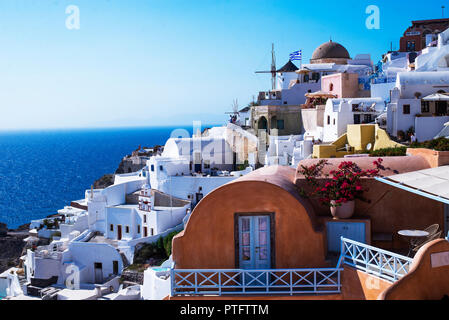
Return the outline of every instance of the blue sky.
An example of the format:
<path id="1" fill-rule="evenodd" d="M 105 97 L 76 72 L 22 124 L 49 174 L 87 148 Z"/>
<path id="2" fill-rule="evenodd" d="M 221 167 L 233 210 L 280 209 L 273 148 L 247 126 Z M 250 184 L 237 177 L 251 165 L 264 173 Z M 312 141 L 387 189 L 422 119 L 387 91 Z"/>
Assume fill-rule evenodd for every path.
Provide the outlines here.
<path id="1" fill-rule="evenodd" d="M 269 68 L 271 60 L 271 42 L 275 43 L 278 67 L 286 63 L 290 52 L 301 49 L 307 62 L 315 48 L 330 38 L 344 45 L 353 57 L 359 53 L 370 53 L 376 62 L 390 47 L 390 41 L 397 49 L 400 37 L 412 20 L 440 18 L 442 1 L 374 1 L 356 0 L 348 1 L 258 0 L 200 0 L 196 1 L 174 0 L 74 0 L 68 1 L 46 0 L 2 0 L 0 6 L 0 129 L 176 125 L 189 124 L 193 120 L 200 120 L 204 123 L 219 123 L 227 120 L 223 112 L 231 111 L 232 100 L 237 98 L 241 106 L 246 105 L 258 91 L 270 89 L 269 75 L 256 75 L 254 71 Z M 368 30 L 365 26 L 366 15 L 365 10 L 368 5 L 376 5 L 380 8 L 381 30 Z M 70 4 L 80 8 L 80 30 L 66 29 L 66 8 Z"/>

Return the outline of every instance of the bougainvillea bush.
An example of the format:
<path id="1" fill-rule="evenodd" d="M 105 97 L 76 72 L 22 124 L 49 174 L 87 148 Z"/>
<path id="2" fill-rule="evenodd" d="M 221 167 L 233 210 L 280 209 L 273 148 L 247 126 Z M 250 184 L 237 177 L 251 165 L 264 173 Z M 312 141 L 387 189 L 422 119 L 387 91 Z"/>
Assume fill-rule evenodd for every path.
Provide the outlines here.
<path id="1" fill-rule="evenodd" d="M 323 176 L 322 172 L 324 168 L 329 162 L 326 160 L 320 160 L 317 164 L 310 166 L 301 166 L 300 173 L 305 176 L 306 183 L 312 187 L 313 192 L 307 192 L 304 190 L 300 190 L 301 195 L 309 197 L 317 198 L 319 202 L 330 207 L 336 207 L 353 200 L 358 199 L 366 201 L 362 194 L 367 190 L 361 184 L 361 178 L 366 178 L 375 177 L 380 175 L 380 171 L 385 169 L 382 165 L 383 160 L 380 158 L 373 162 L 373 169 L 362 170 L 354 162 L 348 161 L 341 162 L 337 170 L 333 170 Z M 317 179 L 323 177 L 327 179 Z"/>

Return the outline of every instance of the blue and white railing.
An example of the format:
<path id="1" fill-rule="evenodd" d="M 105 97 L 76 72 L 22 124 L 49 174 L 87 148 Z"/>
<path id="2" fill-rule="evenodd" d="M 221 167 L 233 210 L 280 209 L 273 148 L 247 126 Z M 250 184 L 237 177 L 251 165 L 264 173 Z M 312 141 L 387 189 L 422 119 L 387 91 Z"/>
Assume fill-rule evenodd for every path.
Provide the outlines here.
<path id="1" fill-rule="evenodd" d="M 372 274 L 389 281 L 397 281 L 409 272 L 410 265 L 413 259 L 408 257 L 397 254 L 348 239 L 341 237 L 341 260 L 343 264 L 359 269 L 367 273 Z"/>
<path id="2" fill-rule="evenodd" d="M 343 265 L 353 267 L 386 280 L 394 282 L 398 280 L 408 273 L 412 259 L 411 258 L 341 237 L 341 254 L 336 268 L 286 269 L 253 270 L 235 269 L 176 269 L 173 263 L 170 273 L 172 296 L 183 295 L 251 295 L 262 294 L 266 295 L 301 294 L 341 294 L 341 275 Z"/>
<path id="3" fill-rule="evenodd" d="M 212 270 L 200 269 L 190 270 L 174 269 L 174 267 L 171 271 L 172 296 L 179 295 L 220 295 L 271 294 L 287 294 L 291 295 L 296 294 L 315 294 L 319 293 L 332 294 L 336 294 L 341 292 L 341 281 L 340 272 L 343 270 L 339 268 L 319 269 L 281 269 L 259 270 L 225 269 L 227 270 Z"/>

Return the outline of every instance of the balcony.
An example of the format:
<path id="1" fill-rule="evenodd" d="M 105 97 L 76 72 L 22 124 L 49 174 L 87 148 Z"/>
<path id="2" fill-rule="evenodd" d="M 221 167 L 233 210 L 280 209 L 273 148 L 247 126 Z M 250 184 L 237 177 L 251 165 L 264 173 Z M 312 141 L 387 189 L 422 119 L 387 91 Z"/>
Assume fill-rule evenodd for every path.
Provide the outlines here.
<path id="1" fill-rule="evenodd" d="M 341 253 L 336 268 L 283 269 L 255 270 L 233 269 L 178 269 L 172 268 L 170 272 L 171 284 L 171 296 L 196 295 L 216 295 L 220 296 L 241 295 L 292 295 L 307 294 L 311 295 L 320 294 L 340 294 L 342 289 L 341 274 L 345 265 L 373 275 L 392 283 L 398 280 L 408 273 L 412 259 L 358 242 L 341 237 Z"/>
<path id="2" fill-rule="evenodd" d="M 413 259 L 408 257 L 374 247 L 351 240 L 342 238 L 342 248 L 341 259 L 344 264 L 363 271 L 369 274 L 372 274 L 388 281 L 394 282 L 398 280 L 408 273 L 410 265 Z"/>
<path id="3" fill-rule="evenodd" d="M 298 294 L 316 294 L 320 293 L 331 294 L 340 293 L 341 288 L 340 279 L 340 273 L 342 269 L 336 268 L 331 269 L 286 269 L 264 270 L 246 270 L 238 269 L 216 270 L 182 270 L 172 269 L 171 273 L 172 285 L 172 296 L 177 295 L 219 295 L 272 294 L 287 294 L 291 295 Z"/>

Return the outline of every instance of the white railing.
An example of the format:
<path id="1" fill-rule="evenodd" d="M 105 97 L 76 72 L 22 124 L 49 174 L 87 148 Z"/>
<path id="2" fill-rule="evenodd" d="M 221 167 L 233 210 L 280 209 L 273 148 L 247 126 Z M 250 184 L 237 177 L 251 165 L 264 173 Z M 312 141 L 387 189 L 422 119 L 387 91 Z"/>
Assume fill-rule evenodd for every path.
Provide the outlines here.
<path id="1" fill-rule="evenodd" d="M 186 270 L 177 269 L 171 268 L 172 296 L 179 295 L 252 295 L 260 294 L 269 295 L 287 294 L 291 295 L 298 294 L 337 294 L 341 292 L 340 273 L 342 269 L 337 268 L 321 269 L 281 269 L 259 270 L 225 269 L 227 270 L 210 270 L 204 269 Z"/>
<path id="2" fill-rule="evenodd" d="M 346 265 L 362 270 L 367 273 L 372 274 L 384 279 L 391 281 L 396 281 L 398 280 L 408 273 L 410 265 L 413 259 L 408 257 L 397 254 L 348 239 L 341 237 L 341 256 L 342 262 Z"/>
<path id="3" fill-rule="evenodd" d="M 44 251 L 36 251 L 35 253 L 35 257 L 43 259 L 61 260 L 62 256 L 62 252 L 56 251 L 48 251 L 42 250 Z"/>

